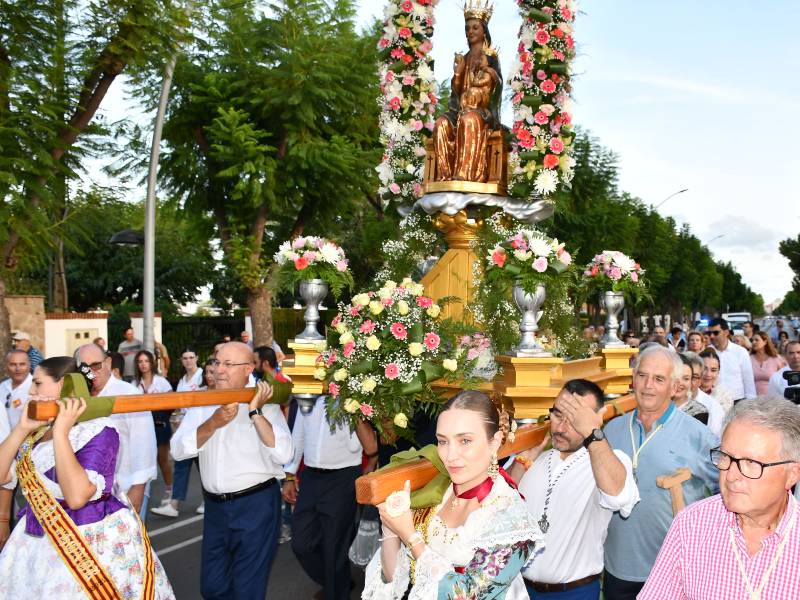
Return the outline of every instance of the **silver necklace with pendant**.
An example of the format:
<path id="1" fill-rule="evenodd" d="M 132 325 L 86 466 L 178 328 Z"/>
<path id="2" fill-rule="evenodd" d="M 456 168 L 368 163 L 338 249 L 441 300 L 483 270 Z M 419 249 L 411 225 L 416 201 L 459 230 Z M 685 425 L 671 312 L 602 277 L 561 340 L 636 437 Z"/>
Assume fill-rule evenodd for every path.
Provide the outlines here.
<path id="1" fill-rule="evenodd" d="M 547 516 L 547 513 L 551 496 L 554 489 L 561 477 L 577 460 L 568 460 L 568 462 L 556 476 L 554 480 L 551 481 L 552 466 L 553 457 L 556 451 L 553 451 L 548 458 L 547 478 L 548 484 L 542 515 L 538 522 L 537 522 L 542 532 L 546 534 L 551 526 Z"/>

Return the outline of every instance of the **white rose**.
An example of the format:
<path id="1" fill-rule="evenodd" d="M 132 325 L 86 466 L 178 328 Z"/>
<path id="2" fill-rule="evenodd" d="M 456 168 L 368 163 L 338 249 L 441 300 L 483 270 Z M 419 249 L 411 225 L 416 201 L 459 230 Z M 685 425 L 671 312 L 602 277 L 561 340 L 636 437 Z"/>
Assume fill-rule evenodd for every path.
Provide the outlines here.
<path id="1" fill-rule="evenodd" d="M 361 388 L 364 393 L 371 393 L 377 387 L 377 383 L 372 377 L 368 377 L 363 380 L 361 384 Z"/>
<path id="2" fill-rule="evenodd" d="M 382 286 L 386 289 L 393 290 L 397 287 L 397 283 L 391 280 L 387 280 L 384 284 L 384 286 Z"/>
<path id="3" fill-rule="evenodd" d="M 394 417 L 393 421 L 395 425 L 401 428 L 406 428 L 408 425 L 408 418 L 404 413 L 400 412 Z"/>
<path id="4" fill-rule="evenodd" d="M 370 300 L 368 294 L 364 293 L 360 293 L 362 294 L 358 294 L 352 298 L 353 305 L 364 306 L 369 304 Z"/>
<path id="5" fill-rule="evenodd" d="M 410 309 L 408 304 L 405 300 L 400 300 L 397 304 L 397 310 L 400 315 L 406 315 L 408 314 Z"/>
<path id="6" fill-rule="evenodd" d="M 433 305 L 429 307 L 426 311 L 427 314 L 432 318 L 437 318 L 439 315 L 441 311 L 441 307 L 437 304 L 433 304 Z"/>
<path id="7" fill-rule="evenodd" d="M 340 344 L 344 346 L 346 344 L 353 341 L 354 339 L 352 333 L 348 331 L 345 331 L 342 335 L 341 333 L 339 340 Z"/>
<path id="8" fill-rule="evenodd" d="M 369 302 L 369 310 L 371 314 L 375 315 L 379 315 L 384 310 L 384 306 L 381 302 L 373 300 Z"/>
<path id="9" fill-rule="evenodd" d="M 456 360 L 452 359 L 445 359 L 442 363 L 443 368 L 448 371 L 454 372 L 458 369 L 458 364 Z"/>
<path id="10" fill-rule="evenodd" d="M 388 496 L 385 502 L 387 511 L 390 517 L 394 518 L 398 518 L 406 512 L 410 510 L 411 504 L 410 493 L 404 489 L 405 490 L 394 492 Z"/>
<path id="11" fill-rule="evenodd" d="M 345 333 L 347 331 L 347 327 L 345 323 L 341 322 L 339 322 L 336 326 L 335 328 L 337 332 L 341 335 Z"/>
<path id="12" fill-rule="evenodd" d="M 326 377 L 327 372 L 325 368 L 321 367 L 317 368 L 316 368 L 313 375 L 314 379 L 320 380 L 320 381 L 325 379 Z"/>
<path id="13" fill-rule="evenodd" d="M 416 357 L 422 354 L 424 350 L 424 346 L 420 343 L 416 342 L 409 343 L 408 349 L 409 353 L 412 357 Z"/>
<path id="14" fill-rule="evenodd" d="M 352 414 L 356 413 L 360 407 L 360 403 L 356 400 L 352 398 L 348 398 L 344 404 L 344 410 L 349 413 Z"/>
<path id="15" fill-rule="evenodd" d="M 347 369 L 343 368 L 339 368 L 341 369 L 336 370 L 333 375 L 333 379 L 336 381 L 343 381 L 348 377 L 348 373 Z"/>

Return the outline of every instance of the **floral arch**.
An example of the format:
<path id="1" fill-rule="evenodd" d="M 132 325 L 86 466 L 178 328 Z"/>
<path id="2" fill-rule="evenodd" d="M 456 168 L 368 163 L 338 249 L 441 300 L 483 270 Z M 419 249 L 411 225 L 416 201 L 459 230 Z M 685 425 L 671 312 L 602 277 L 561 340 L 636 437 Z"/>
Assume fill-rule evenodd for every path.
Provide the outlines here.
<path id="1" fill-rule="evenodd" d="M 518 34 L 517 54 L 508 81 L 512 92 L 513 126 L 510 132 L 509 178 L 511 195 L 521 199 L 547 197 L 572 179 L 573 161 L 568 153 L 575 137 L 571 119 L 570 68 L 574 55 L 573 24 L 575 16 L 574 0 L 517 0 L 522 23 Z M 434 10 L 439 0 L 389 0 L 385 10 L 384 30 L 379 42 L 381 93 L 379 100 L 382 110 L 380 118 L 381 140 L 385 150 L 381 163 L 377 168 L 380 180 L 379 192 L 384 200 L 410 204 L 422 195 L 422 173 L 425 154 L 424 141 L 433 131 L 438 92 L 430 53 L 433 48 Z"/>

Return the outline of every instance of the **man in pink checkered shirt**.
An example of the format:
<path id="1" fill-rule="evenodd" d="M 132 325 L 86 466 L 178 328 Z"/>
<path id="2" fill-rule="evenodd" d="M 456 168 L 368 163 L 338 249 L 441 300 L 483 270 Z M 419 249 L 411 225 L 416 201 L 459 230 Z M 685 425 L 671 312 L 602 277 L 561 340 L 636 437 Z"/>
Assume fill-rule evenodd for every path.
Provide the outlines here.
<path id="1" fill-rule="evenodd" d="M 771 397 L 739 402 L 728 415 L 720 449 L 712 451 L 712 461 L 720 470 L 720 494 L 692 504 L 675 518 L 659 553 L 655 564 L 637 600 L 798 600 L 800 593 L 800 506 L 789 491 L 800 479 L 800 408 L 787 400 Z"/>

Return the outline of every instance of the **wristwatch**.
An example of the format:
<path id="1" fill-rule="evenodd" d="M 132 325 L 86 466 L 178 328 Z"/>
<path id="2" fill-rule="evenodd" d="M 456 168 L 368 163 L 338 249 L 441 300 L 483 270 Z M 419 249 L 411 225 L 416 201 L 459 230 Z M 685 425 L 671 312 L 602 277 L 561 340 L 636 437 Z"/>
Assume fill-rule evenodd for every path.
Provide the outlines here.
<path id="1" fill-rule="evenodd" d="M 602 429 L 597 428 L 593 430 L 591 434 L 583 440 L 583 447 L 588 448 L 594 441 L 600 441 L 606 439 L 606 437 Z"/>
<path id="2" fill-rule="evenodd" d="M 263 413 L 261 408 L 257 408 L 257 409 L 249 411 L 248 416 L 251 420 L 255 415 L 263 416 Z"/>

